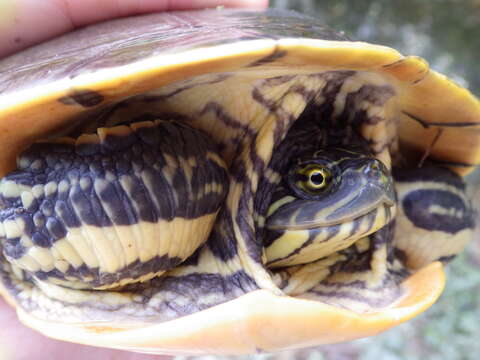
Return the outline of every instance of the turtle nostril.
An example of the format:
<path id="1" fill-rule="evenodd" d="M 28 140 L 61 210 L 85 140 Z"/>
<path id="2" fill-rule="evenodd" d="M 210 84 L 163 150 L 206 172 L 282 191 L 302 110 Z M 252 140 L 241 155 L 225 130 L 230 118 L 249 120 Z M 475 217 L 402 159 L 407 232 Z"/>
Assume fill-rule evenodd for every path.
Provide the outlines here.
<path id="1" fill-rule="evenodd" d="M 374 162 L 366 165 L 364 169 L 364 173 L 369 177 L 372 178 L 376 178 L 380 177 L 381 173 L 379 166 L 376 162 Z"/>
<path id="2" fill-rule="evenodd" d="M 364 169 L 364 173 L 369 177 L 374 178 L 379 178 L 383 179 L 385 174 L 386 169 L 384 165 L 378 160 L 374 159 L 368 163 L 367 164 Z"/>

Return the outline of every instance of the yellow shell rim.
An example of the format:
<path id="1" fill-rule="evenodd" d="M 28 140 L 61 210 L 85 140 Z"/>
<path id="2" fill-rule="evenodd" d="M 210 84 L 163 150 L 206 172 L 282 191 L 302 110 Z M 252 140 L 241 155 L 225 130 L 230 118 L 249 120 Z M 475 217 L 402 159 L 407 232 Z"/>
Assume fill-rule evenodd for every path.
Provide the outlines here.
<path id="1" fill-rule="evenodd" d="M 157 324 L 149 324 L 136 328 L 120 328 L 110 323 L 53 324 L 37 318 L 17 309 L 20 320 L 26 325 L 35 329 L 52 338 L 84 344 L 134 351 L 160 354 L 177 355 L 221 354 L 234 355 L 283 350 L 341 342 L 374 335 L 393 327 L 410 319 L 423 312 L 436 301 L 444 289 L 445 277 L 442 263 L 436 262 L 418 271 L 403 283 L 405 296 L 392 306 L 377 312 L 359 314 L 349 310 L 339 308 L 316 301 L 276 295 L 266 290 L 257 290 L 217 306 L 177 319 Z"/>

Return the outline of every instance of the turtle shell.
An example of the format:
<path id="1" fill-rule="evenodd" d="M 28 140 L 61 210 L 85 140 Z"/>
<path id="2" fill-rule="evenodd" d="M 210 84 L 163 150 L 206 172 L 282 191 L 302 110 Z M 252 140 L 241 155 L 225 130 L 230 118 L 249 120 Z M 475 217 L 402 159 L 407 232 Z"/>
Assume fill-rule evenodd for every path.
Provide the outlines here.
<path id="1" fill-rule="evenodd" d="M 211 10 L 150 15 L 116 20 L 90 26 L 29 49 L 0 61 L 0 176 L 14 170 L 17 156 L 36 141 L 91 132 L 100 127 L 165 118 L 184 121 L 210 135 L 219 147 L 228 168 L 235 174 L 225 206 L 231 213 L 220 234 L 229 241 L 220 242 L 228 248 L 211 250 L 209 254 L 189 262 L 190 270 L 172 270 L 153 292 L 156 279 L 103 301 L 101 296 L 56 299 L 55 289 L 49 289 L 47 299 L 39 306 L 17 295 L 21 292 L 35 294 L 35 286 L 23 287 L 2 258 L 0 290 L 25 324 L 53 338 L 93 345 L 147 352 L 178 354 L 219 353 L 236 354 L 269 351 L 337 342 L 376 334 L 409 319 L 425 310 L 436 301 L 444 286 L 443 266 L 438 261 L 410 274 L 397 286 L 394 300 L 365 307 L 285 293 L 263 263 L 261 247 L 251 238 L 253 197 L 261 173 L 280 139 L 318 93 L 334 108 L 342 101 L 351 107 L 351 115 L 369 118 L 362 131 L 377 157 L 388 166 L 398 161 L 415 164 L 427 157 L 430 162 L 449 167 L 461 176 L 469 173 L 480 160 L 480 103 L 469 92 L 431 69 L 422 58 L 402 55 L 389 47 L 353 41 L 305 16 L 293 12 L 269 10 L 264 12 Z M 161 313 L 135 317 L 135 312 L 146 303 L 153 304 L 154 291 L 169 293 L 170 298 L 148 309 Z M 216 286 L 223 297 L 210 300 L 211 292 L 188 292 L 206 285 Z M 210 278 L 197 277 L 196 265 L 210 270 Z M 218 270 L 227 263 L 232 270 Z M 202 261 L 221 265 L 199 265 Z M 370 114 L 362 105 L 369 103 Z"/>

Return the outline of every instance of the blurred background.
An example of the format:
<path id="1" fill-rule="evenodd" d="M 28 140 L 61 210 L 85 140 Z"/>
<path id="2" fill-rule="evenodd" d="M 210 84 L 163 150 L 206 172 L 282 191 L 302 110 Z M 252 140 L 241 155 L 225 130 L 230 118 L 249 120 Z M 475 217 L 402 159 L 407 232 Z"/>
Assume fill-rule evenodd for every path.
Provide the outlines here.
<path id="1" fill-rule="evenodd" d="M 352 39 L 376 43 L 393 47 L 405 55 L 417 55 L 426 59 L 432 68 L 443 73 L 480 97 L 480 0 L 398 0 L 270 0 L 272 7 L 297 10 L 315 17 L 325 24 L 344 32 Z M 339 360 L 370 360 L 374 359 L 391 360 L 478 360 L 480 355 L 480 232 L 477 232 L 475 239 L 464 253 L 449 265 L 447 274 L 448 278 L 446 290 L 438 302 L 424 314 L 409 322 L 375 337 L 342 344 L 273 355 L 262 355 L 251 357 L 239 357 L 234 359 L 262 359 Z M 473 201 L 480 201 L 480 191 L 477 186 L 471 188 Z M 473 183 L 480 183 L 480 170 L 468 178 Z M 219 360 L 219 357 L 202 357 L 195 360 Z"/>

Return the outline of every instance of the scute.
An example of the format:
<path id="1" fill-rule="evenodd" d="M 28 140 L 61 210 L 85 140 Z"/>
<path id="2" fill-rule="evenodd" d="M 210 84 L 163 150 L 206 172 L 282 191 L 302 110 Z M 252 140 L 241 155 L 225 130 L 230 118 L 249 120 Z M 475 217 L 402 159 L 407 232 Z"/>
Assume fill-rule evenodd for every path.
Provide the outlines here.
<path id="1" fill-rule="evenodd" d="M 263 13 L 219 10 L 150 15 L 98 24 L 38 46 L 0 62 L 0 175 L 4 176 L 15 168 L 15 158 L 37 140 L 95 133 L 98 127 L 126 127 L 158 119 L 181 121 L 208 134 L 217 143 L 230 173 L 229 192 L 208 242 L 179 267 L 145 283 L 127 285 L 122 292 L 71 291 L 54 284 L 33 285 L 22 271 L 0 260 L 0 291 L 16 307 L 21 321 L 51 337 L 87 344 L 149 352 L 178 354 L 219 353 L 249 353 L 336 342 L 375 334 L 421 313 L 438 298 L 445 282 L 441 263 L 435 262 L 416 272 L 396 257 L 391 228 L 384 228 L 380 238 L 365 238 L 354 247 L 303 267 L 294 267 L 273 272 L 265 268 L 262 244 L 255 230 L 261 225 L 267 200 L 254 196 L 262 184 L 277 181 L 279 174 L 268 167 L 273 151 L 300 116 L 333 121 L 329 137 L 345 135 L 342 126 L 347 125 L 363 136 L 373 154 L 389 168 L 399 164 L 413 167 L 424 161 L 446 165 L 459 174 L 468 173 L 480 160 L 480 102 L 468 92 L 432 70 L 422 58 L 406 57 L 387 47 L 352 41 L 321 26 L 313 19 L 291 12 L 268 11 Z M 349 286 L 349 269 L 362 267 L 353 280 L 361 287 Z M 349 255 L 375 252 L 371 259 L 362 262 Z M 329 274 L 329 262 L 343 267 L 337 274 Z M 379 295 L 391 300 L 375 302 Z M 41 298 L 40 302 L 29 301 L 29 297 Z M 335 288 L 345 287 L 344 296 Z M 89 39 L 91 46 L 80 45 Z"/>

